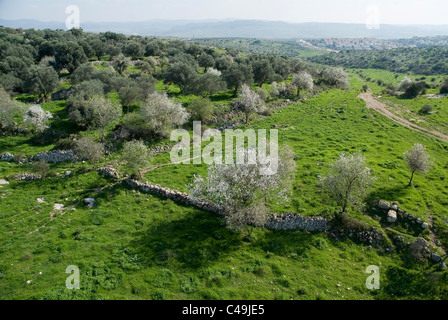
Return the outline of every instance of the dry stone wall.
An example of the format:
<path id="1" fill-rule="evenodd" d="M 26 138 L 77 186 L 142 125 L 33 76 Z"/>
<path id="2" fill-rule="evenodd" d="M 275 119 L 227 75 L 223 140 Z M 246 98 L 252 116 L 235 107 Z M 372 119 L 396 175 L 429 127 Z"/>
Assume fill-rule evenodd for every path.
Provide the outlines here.
<path id="1" fill-rule="evenodd" d="M 146 193 L 152 193 L 162 197 L 168 198 L 175 201 L 194 206 L 208 212 L 210 212 L 221 215 L 224 213 L 221 208 L 205 200 L 197 199 L 188 194 L 166 188 L 156 184 L 152 184 L 148 182 L 141 182 L 130 179 L 124 179 L 123 182 L 134 188 Z M 267 229 L 278 230 L 305 230 L 311 232 L 317 231 L 322 232 L 328 229 L 328 220 L 321 217 L 305 217 L 291 213 L 287 213 L 285 214 L 274 214 L 269 220 L 266 225 Z"/>
<path id="2" fill-rule="evenodd" d="M 31 158 L 29 159 L 32 161 L 37 161 L 44 160 L 48 163 L 52 163 L 71 162 L 76 161 L 79 159 L 78 158 L 72 150 L 57 150 L 53 151 L 48 151 L 42 152 L 38 154 Z"/>

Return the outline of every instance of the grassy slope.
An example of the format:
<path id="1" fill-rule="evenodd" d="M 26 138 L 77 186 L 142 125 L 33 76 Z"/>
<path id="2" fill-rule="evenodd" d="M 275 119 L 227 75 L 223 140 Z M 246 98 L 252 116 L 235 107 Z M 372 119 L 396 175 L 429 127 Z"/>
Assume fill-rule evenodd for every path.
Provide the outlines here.
<path id="1" fill-rule="evenodd" d="M 432 99 L 423 95 L 413 99 L 406 99 L 399 97 L 382 96 L 382 101 L 398 112 L 402 117 L 423 127 L 437 130 L 448 135 L 448 97 L 437 99 Z M 414 75 L 407 75 L 395 73 L 383 70 L 376 70 L 372 69 L 364 70 L 354 70 L 359 71 L 367 77 L 371 77 L 371 82 L 365 82 L 378 96 L 384 88 L 375 82 L 380 79 L 387 83 L 393 84 L 397 87 L 406 75 L 413 79 L 420 79 L 424 76 Z M 437 94 L 440 92 L 439 87 L 446 76 L 426 76 L 426 82 L 432 86 L 437 86 L 437 88 L 431 88 L 427 90 L 427 94 Z M 431 106 L 433 112 L 430 114 L 422 114 L 420 111 L 425 104 Z"/>
<path id="2" fill-rule="evenodd" d="M 330 240 L 324 235 L 299 231 L 289 232 L 256 231 L 254 242 L 242 242 L 239 236 L 227 231 L 218 217 L 162 199 L 130 190 L 122 186 L 109 187 L 97 194 L 94 190 L 110 183 L 94 172 L 62 177 L 56 177 L 36 182 L 14 182 L 0 189 L 0 273 L 0 299 L 66 298 L 95 299 L 324 299 L 422 298 L 446 297 L 419 282 L 431 267 L 425 265 L 411 265 L 396 254 L 382 255 L 350 241 L 341 243 Z M 274 124 L 287 126 L 280 131 L 280 142 L 289 144 L 298 154 L 298 170 L 293 200 L 289 207 L 275 207 L 276 211 L 292 210 L 304 214 L 327 214 L 334 211 L 334 206 L 322 204 L 316 183 L 318 177 L 341 152 L 363 151 L 377 179 L 372 197 L 400 201 L 404 208 L 426 220 L 428 209 L 439 217 L 447 218 L 447 184 L 441 179 L 447 177 L 448 167 L 446 146 L 424 136 L 400 127 L 382 116 L 368 112 L 354 90 L 345 92 L 333 90 L 301 104 L 277 111 L 272 117 L 253 121 L 253 128 L 271 128 Z M 415 141 L 424 143 L 435 160 L 434 170 L 426 176 L 416 176 L 416 189 L 404 189 L 408 174 L 400 157 Z M 205 173 L 205 166 L 179 166 L 174 168 L 167 166 L 146 174 L 150 180 L 174 188 L 185 190 L 185 184 L 190 182 L 194 173 Z M 99 200 L 95 209 L 87 209 L 81 204 L 50 222 L 50 214 L 54 203 L 72 204 L 91 196 Z M 365 288 L 366 266 L 381 265 L 382 287 L 381 292 L 370 292 Z M 81 270 L 81 291 L 65 290 L 65 267 L 76 264 Z M 31 153 L 39 149 L 27 144 L 25 139 L 8 146 L 10 138 L 0 138 L 0 143 L 14 153 L 21 148 Z M 6 163 L 0 163 L 0 176 L 29 169 Z M 54 171 L 77 170 L 84 164 L 63 164 L 51 167 Z M 167 154 L 156 157 L 153 162 L 168 162 Z M 36 197 L 45 197 L 47 204 L 37 204 Z M 47 226 L 32 234 L 26 234 L 47 222 Z M 353 86 L 358 89 L 362 84 L 353 77 Z"/>

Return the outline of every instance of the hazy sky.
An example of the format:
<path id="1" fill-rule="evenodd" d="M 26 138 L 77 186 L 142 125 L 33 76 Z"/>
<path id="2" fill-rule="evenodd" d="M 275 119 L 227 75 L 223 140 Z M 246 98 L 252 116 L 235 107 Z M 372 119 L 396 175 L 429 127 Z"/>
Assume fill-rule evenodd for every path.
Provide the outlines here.
<path id="1" fill-rule="evenodd" d="M 209 19 L 225 19 L 229 18 L 244 19 L 279 20 L 293 22 L 328 22 L 365 23 L 369 17 L 378 12 L 379 22 L 383 24 L 448 24 L 448 0 L 294 0 L 68 0 L 0 0 L 0 19 L 32 19 L 44 21 L 65 21 L 67 15 L 64 11 L 68 5 L 77 5 L 80 10 L 81 28 L 83 21 L 142 21 L 156 19 L 190 19 L 194 20 Z M 375 6 L 379 9 L 372 10 L 371 6 Z"/>

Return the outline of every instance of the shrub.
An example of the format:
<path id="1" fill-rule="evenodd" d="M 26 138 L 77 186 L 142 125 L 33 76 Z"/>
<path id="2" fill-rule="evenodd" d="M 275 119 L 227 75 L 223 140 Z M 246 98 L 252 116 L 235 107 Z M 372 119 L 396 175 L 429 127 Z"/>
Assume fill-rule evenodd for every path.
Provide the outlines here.
<path id="1" fill-rule="evenodd" d="M 103 143 L 98 143 L 91 139 L 86 137 L 76 141 L 75 147 L 75 152 L 79 158 L 85 159 L 95 164 L 102 160 L 104 157 L 105 149 Z"/>
<path id="2" fill-rule="evenodd" d="M 43 178 L 45 178 L 50 168 L 46 161 L 42 159 L 42 160 L 33 163 L 32 168 L 35 173 L 40 175 Z"/>
<path id="3" fill-rule="evenodd" d="M 432 111 L 433 110 L 431 106 L 427 104 L 425 104 L 425 106 L 424 104 L 420 110 L 420 113 L 423 114 L 430 114 Z"/>
<path id="4" fill-rule="evenodd" d="M 205 123 L 211 120 L 213 116 L 214 112 L 214 108 L 213 105 L 209 99 L 205 98 L 197 98 L 192 101 L 189 108 L 191 112 L 192 116 L 192 120 L 196 121 L 200 121 Z"/>
<path id="5" fill-rule="evenodd" d="M 149 162 L 150 158 L 150 154 L 149 150 L 143 142 L 134 140 L 135 141 L 126 142 L 123 147 L 121 158 L 121 160 L 125 169 L 132 173 L 138 172 L 141 176 L 141 169 L 145 167 Z"/>
<path id="6" fill-rule="evenodd" d="M 448 78 L 446 79 L 445 79 L 440 89 L 440 94 L 448 94 Z"/>
<path id="7" fill-rule="evenodd" d="M 367 223 L 356 218 L 344 212 L 341 216 L 341 222 L 344 227 L 348 230 L 365 231 L 371 230 L 371 226 Z"/>

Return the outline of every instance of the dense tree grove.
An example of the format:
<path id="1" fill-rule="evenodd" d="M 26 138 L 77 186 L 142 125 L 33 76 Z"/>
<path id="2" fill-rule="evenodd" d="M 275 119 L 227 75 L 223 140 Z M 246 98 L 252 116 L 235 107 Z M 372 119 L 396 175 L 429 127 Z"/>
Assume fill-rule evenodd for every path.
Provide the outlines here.
<path id="1" fill-rule="evenodd" d="M 42 131 L 51 136 L 52 128 L 46 130 L 46 124 L 36 125 L 38 108 L 29 110 L 25 118 L 20 117 L 28 109 L 10 99 L 8 95 L 27 94 L 29 102 L 40 103 L 55 100 L 64 101 L 67 120 L 78 130 L 97 130 L 103 143 L 106 139 L 106 129 L 116 125 L 124 139 L 143 139 L 147 141 L 168 137 L 171 130 L 195 120 L 206 122 L 218 118 L 215 113 L 218 109 L 215 103 L 217 94 L 223 97 L 232 92 L 236 99 L 228 105 L 245 114 L 246 123 L 252 114 L 264 112 L 266 104 L 276 99 L 297 99 L 294 89 L 311 91 L 315 87 L 346 87 L 348 77 L 342 69 L 330 69 L 309 64 L 297 58 L 280 57 L 273 54 L 243 54 L 232 47 L 225 50 L 180 40 L 168 40 L 138 36 L 127 36 L 110 32 L 95 34 L 76 29 L 68 31 L 56 30 L 25 30 L 0 27 L 0 84 L 3 88 L 1 92 L 1 130 L 13 132 L 15 127 L 25 124 L 24 129 Z M 175 102 L 176 90 L 180 90 L 180 94 L 193 96 L 187 103 Z"/>
<path id="2" fill-rule="evenodd" d="M 385 50 L 351 50 L 308 58 L 310 61 L 333 66 L 342 66 L 347 68 L 376 69 L 382 69 L 394 72 L 403 73 L 412 72 L 416 74 L 430 75 L 439 74 L 448 74 L 448 47 L 429 47 L 427 48 L 405 48 Z"/>

